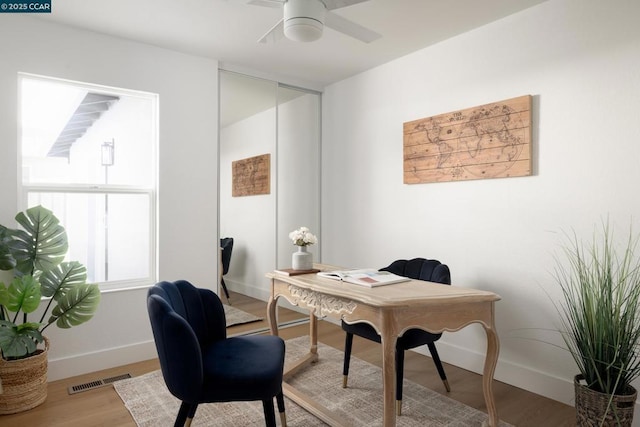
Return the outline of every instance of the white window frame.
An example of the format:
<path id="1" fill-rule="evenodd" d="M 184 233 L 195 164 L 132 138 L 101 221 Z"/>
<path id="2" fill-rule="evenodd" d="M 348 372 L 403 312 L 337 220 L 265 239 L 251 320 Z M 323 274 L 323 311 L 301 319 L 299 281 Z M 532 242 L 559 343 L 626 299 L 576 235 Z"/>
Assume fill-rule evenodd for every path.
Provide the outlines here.
<path id="1" fill-rule="evenodd" d="M 159 115 L 159 94 L 112 87 L 25 73 L 18 73 L 18 124 L 22 123 L 21 110 L 22 95 L 20 90 L 23 79 L 36 79 L 72 85 L 94 92 L 115 95 L 141 97 L 152 100 L 154 108 L 152 122 L 152 135 L 153 147 L 151 155 L 152 159 L 152 183 L 151 187 L 101 184 L 49 184 L 39 183 L 31 184 L 23 182 L 22 171 L 22 135 L 21 126 L 18 126 L 18 201 L 18 211 L 23 211 L 28 208 L 27 203 L 29 193 L 61 193 L 118 195 L 127 194 L 146 194 L 149 199 L 149 248 L 148 259 L 150 276 L 144 278 L 123 280 L 117 280 L 98 283 L 102 291 L 114 291 L 146 288 L 155 284 L 158 276 L 158 259 L 159 253 L 157 243 L 158 225 L 157 227 L 158 210 L 157 195 L 158 187 Z"/>

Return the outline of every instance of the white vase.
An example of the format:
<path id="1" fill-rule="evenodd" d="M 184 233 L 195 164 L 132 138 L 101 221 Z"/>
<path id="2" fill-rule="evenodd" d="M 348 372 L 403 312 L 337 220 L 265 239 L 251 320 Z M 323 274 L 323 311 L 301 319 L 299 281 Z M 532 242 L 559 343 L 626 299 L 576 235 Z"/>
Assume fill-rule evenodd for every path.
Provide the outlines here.
<path id="1" fill-rule="evenodd" d="M 295 270 L 311 270 L 313 267 L 313 258 L 311 253 L 307 252 L 307 246 L 298 246 L 298 251 L 293 253 L 292 258 L 292 268 Z"/>

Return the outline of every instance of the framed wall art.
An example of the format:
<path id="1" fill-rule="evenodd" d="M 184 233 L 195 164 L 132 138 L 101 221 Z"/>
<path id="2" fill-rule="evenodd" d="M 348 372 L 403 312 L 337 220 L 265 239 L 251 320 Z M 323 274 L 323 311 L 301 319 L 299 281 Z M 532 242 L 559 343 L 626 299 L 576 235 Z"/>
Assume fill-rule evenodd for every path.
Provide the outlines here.
<path id="1" fill-rule="evenodd" d="M 493 178 L 526 176 L 531 175 L 532 167 L 531 144 L 531 95 L 519 97 L 404 123 L 403 128 L 403 179 L 405 184 L 441 182 Z"/>
<path id="2" fill-rule="evenodd" d="M 232 161 L 232 197 L 270 194 L 270 153 L 244 159 Z"/>

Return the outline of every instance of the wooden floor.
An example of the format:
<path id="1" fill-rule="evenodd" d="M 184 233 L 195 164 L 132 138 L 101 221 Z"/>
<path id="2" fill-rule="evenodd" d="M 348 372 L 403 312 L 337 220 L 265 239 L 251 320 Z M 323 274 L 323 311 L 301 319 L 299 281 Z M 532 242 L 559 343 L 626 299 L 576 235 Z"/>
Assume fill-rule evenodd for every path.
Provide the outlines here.
<path id="1" fill-rule="evenodd" d="M 109 378 L 126 373 L 136 376 L 159 368 L 158 360 L 154 359 L 120 367 L 57 381 L 49 383 L 47 402 L 25 413 L 0 416 L 0 427 L 19 426 L 85 427 L 98 426 L 120 426 L 135 427 L 135 423 L 112 386 L 107 386 L 71 395 L 67 391 L 67 387 L 105 378 Z M 517 427 L 537 427 L 574 426 L 574 408 L 497 381 L 493 385 L 499 417 L 503 420 Z M 445 369 L 452 391 L 447 394 L 431 360 L 427 357 L 410 351 L 405 354 L 405 377 L 430 389 L 475 408 L 486 412 L 482 391 L 481 376 L 445 363 Z M 353 355 L 376 365 L 381 366 L 381 352 L 378 344 L 356 337 L 354 341 Z M 320 342 L 342 350 L 344 335 L 340 327 L 328 322 L 320 321 L 318 329 Z M 232 292 L 231 300 L 234 306 L 261 317 L 265 317 L 265 303 Z M 308 334 L 308 323 L 281 329 L 279 334 L 286 339 Z M 268 327 L 266 320 L 254 323 L 230 327 L 227 332 L 231 335 Z M 295 312 L 279 309 L 279 323 L 288 322 L 307 317 Z"/>

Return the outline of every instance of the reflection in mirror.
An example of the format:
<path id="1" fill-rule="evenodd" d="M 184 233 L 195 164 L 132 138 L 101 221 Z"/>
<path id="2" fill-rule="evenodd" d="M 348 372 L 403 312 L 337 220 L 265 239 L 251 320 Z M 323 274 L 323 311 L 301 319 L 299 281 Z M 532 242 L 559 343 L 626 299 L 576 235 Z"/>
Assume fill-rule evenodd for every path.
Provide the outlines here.
<path id="1" fill-rule="evenodd" d="M 308 227 L 315 236 L 320 237 L 320 103 L 319 94 L 279 85 L 278 94 L 278 131 L 277 146 L 278 150 L 277 201 L 277 240 L 278 244 L 277 261 L 277 268 L 291 267 L 292 255 L 296 248 L 288 236 L 290 232 L 302 226 Z M 319 262 L 321 238 L 318 243 L 307 248 L 312 253 L 314 262 Z"/>
<path id="2" fill-rule="evenodd" d="M 319 243 L 310 248 L 316 262 L 320 262 L 320 93 L 280 85 L 276 82 L 221 70 L 219 76 L 220 87 L 219 186 L 219 238 L 234 238 L 233 248 L 228 266 L 220 266 L 226 273 L 223 278 L 233 303 L 234 294 L 241 294 L 263 301 L 268 301 L 270 288 L 264 274 L 277 268 L 291 267 L 291 257 L 296 248 L 288 238 L 289 232 L 301 226 L 307 226 L 319 239 Z M 224 298 L 224 288 L 218 292 Z"/>

